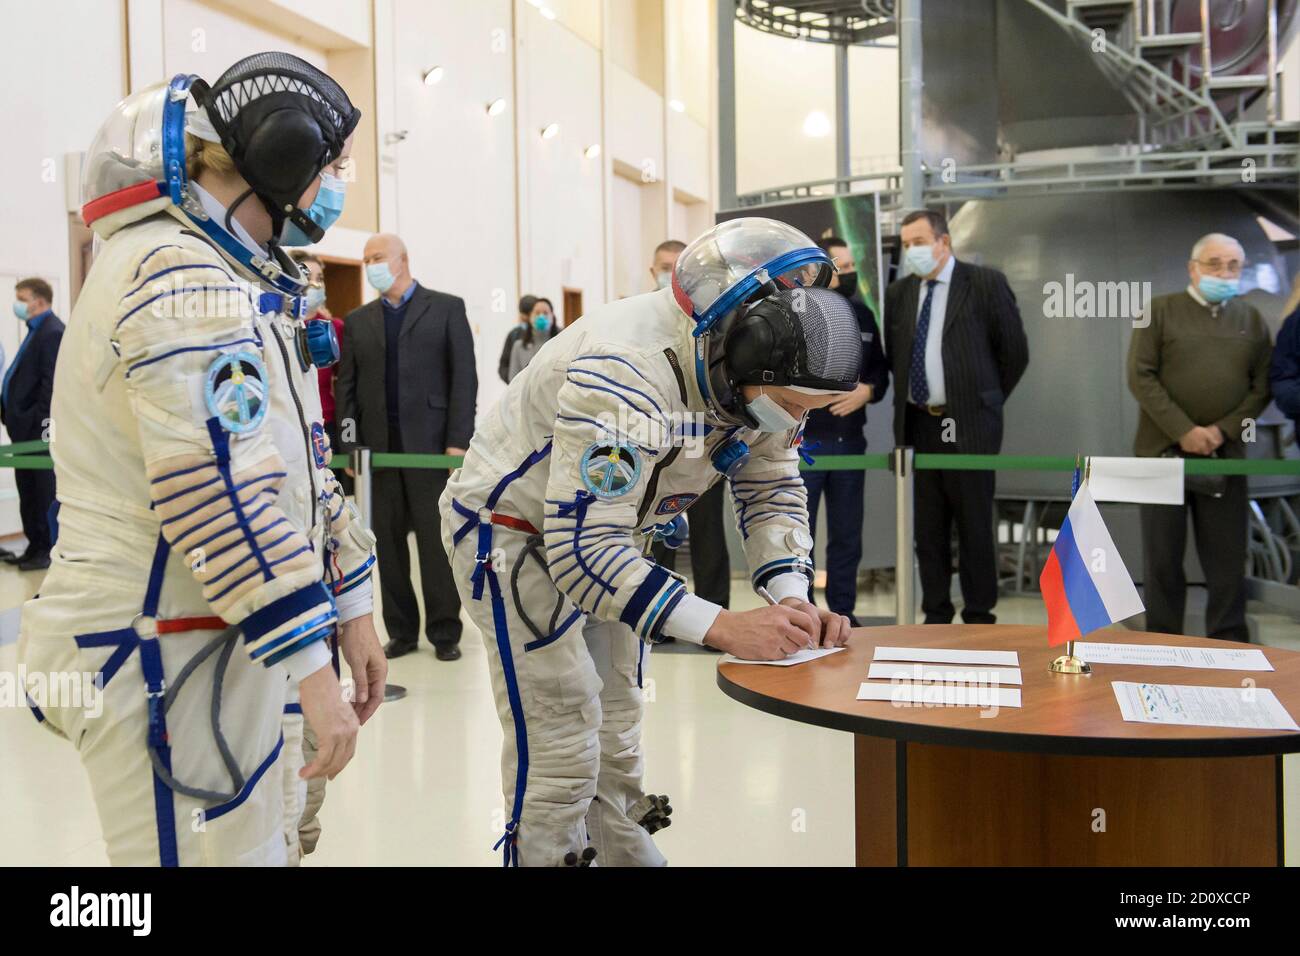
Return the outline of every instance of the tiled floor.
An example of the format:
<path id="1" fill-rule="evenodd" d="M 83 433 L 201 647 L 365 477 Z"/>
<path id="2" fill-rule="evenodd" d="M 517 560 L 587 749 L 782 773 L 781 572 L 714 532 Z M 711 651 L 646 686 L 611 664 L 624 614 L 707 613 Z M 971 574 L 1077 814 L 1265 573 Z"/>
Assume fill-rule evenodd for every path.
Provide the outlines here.
<path id="1" fill-rule="evenodd" d="M 655 839 L 675 865 L 847 865 L 852 863 L 852 745 L 850 736 L 769 717 L 730 700 L 715 687 L 715 656 L 706 652 L 665 652 L 658 650 L 649 671 L 653 681 L 645 728 L 649 790 L 672 795 L 675 824 Z M 462 661 L 441 664 L 428 648 L 393 663 L 389 681 L 408 687 L 406 699 L 384 705 L 362 732 L 356 759 L 330 787 L 322 817 L 323 837 L 308 865 L 497 865 L 500 858 L 489 850 L 502 829 L 498 773 L 501 731 L 492 705 L 482 643 L 474 629 L 467 625 Z M 0 707 L 0 865 L 103 864 L 106 860 L 89 789 L 72 747 L 38 727 L 24 707 Z M 0 568 L 0 607 L 15 609 L 36 590 L 39 575 L 21 573 Z M 1007 623 L 1040 623 L 1045 618 L 1036 596 L 1005 597 L 996 611 Z M 1282 616 L 1266 621 L 1266 642 L 1300 650 L 1300 625 Z M 0 671 L 14 671 L 16 612 L 0 614 Z M 857 610 L 860 615 L 892 615 L 892 593 L 863 593 Z M 735 607 L 753 606 L 757 598 L 737 581 Z M 1300 857 L 1296 827 L 1292 829 L 1291 862 Z M 1293 768 L 1287 786 L 1294 792 L 1300 768 Z M 1293 820 L 1300 812 L 1300 802 L 1292 792 Z"/>

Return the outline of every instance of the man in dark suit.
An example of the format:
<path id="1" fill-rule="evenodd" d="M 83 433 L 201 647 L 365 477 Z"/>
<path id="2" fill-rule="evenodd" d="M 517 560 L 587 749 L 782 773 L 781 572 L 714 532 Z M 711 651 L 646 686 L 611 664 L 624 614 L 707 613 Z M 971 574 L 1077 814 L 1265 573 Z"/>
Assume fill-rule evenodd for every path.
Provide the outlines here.
<path id="1" fill-rule="evenodd" d="M 473 433 L 477 387 L 474 348 L 463 299 L 424 288 L 411 278 L 406 247 L 396 235 L 374 235 L 363 248 L 367 279 L 381 297 L 347 314 L 335 392 L 343 447 L 365 446 L 376 452 L 463 455 Z M 449 474 L 444 469 L 384 468 L 375 470 L 372 491 L 372 525 L 376 535 L 383 616 L 389 639 L 385 652 L 390 659 L 416 650 L 420 625 L 418 605 L 411 579 L 408 534 L 415 531 L 425 612 L 425 632 L 440 661 L 460 658 L 460 602 L 442 543 L 438 502 Z"/>
<path id="2" fill-rule="evenodd" d="M 56 361 L 65 325 L 51 309 L 53 293 L 49 283 L 39 278 L 26 278 L 16 284 L 15 314 L 27 326 L 26 334 L 9 367 L 5 371 L 0 389 L 0 417 L 13 443 L 47 439 L 51 433 L 50 410 Z M 16 469 L 15 481 L 20 501 L 21 522 L 29 544 L 22 555 L 4 554 L 3 559 L 25 571 L 47 569 L 50 564 L 51 535 L 49 513 L 55 499 L 55 481 L 53 469 Z"/>
<path id="3" fill-rule="evenodd" d="M 890 285 L 886 295 L 886 345 L 895 378 L 895 439 L 921 453 L 996 454 L 1001 450 L 1004 404 L 1028 365 L 1028 345 L 1015 299 L 1003 273 L 955 260 L 945 217 L 925 209 L 905 216 L 901 230 L 904 258 L 912 274 Z M 951 622 L 955 612 L 951 599 L 951 533 L 955 523 L 959 545 L 959 574 L 964 604 L 961 618 L 968 623 L 994 623 L 997 597 L 997 564 L 993 517 L 994 471 L 926 470 L 915 472 L 915 536 L 926 624 Z"/>

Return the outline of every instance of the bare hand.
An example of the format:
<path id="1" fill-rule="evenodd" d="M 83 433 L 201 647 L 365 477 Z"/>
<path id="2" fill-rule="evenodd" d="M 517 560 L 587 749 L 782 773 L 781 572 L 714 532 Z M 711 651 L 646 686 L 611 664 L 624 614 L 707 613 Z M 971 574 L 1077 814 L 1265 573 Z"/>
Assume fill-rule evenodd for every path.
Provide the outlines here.
<path id="1" fill-rule="evenodd" d="M 722 610 L 704 637 L 706 644 L 745 660 L 780 660 L 800 650 L 816 646 L 816 638 L 810 635 L 811 624 L 803 611 L 778 605 L 741 612 Z"/>
<path id="2" fill-rule="evenodd" d="M 324 776 L 333 779 L 350 761 L 355 751 L 357 733 L 360 725 L 355 712 L 345 699 L 344 692 L 332 667 L 325 665 L 301 681 L 299 687 L 301 704 L 304 716 L 317 736 L 317 755 L 313 762 L 298 772 L 302 780 Z"/>
<path id="3" fill-rule="evenodd" d="M 1195 426 L 1180 438 L 1179 443 L 1181 449 L 1192 454 L 1209 456 L 1215 449 L 1214 438 L 1209 429 L 1201 426 Z"/>
<path id="4" fill-rule="evenodd" d="M 383 701 L 388 665 L 375 629 L 372 615 L 367 614 L 342 624 L 340 639 L 340 650 L 349 667 L 354 686 L 353 710 L 362 726 L 373 715 Z"/>
<path id="5" fill-rule="evenodd" d="M 809 602 L 796 598 L 786 598 L 780 604 L 802 611 L 812 622 L 813 628 L 810 632 L 820 647 L 839 647 L 847 644 L 851 628 L 848 618 L 827 609 L 817 607 Z"/>
<path id="6" fill-rule="evenodd" d="M 1226 440 L 1224 435 L 1219 426 L 1215 425 L 1207 426 L 1207 430 L 1210 434 L 1216 449 L 1222 446 Z"/>
<path id="7" fill-rule="evenodd" d="M 463 457 L 466 453 L 466 449 L 455 447 L 448 447 L 444 453 L 449 456 Z"/>
<path id="8" fill-rule="evenodd" d="M 849 415 L 865 406 L 871 399 L 873 390 L 871 384 L 861 383 L 851 392 L 846 393 L 827 406 L 831 413 L 836 416 L 841 417 Z"/>

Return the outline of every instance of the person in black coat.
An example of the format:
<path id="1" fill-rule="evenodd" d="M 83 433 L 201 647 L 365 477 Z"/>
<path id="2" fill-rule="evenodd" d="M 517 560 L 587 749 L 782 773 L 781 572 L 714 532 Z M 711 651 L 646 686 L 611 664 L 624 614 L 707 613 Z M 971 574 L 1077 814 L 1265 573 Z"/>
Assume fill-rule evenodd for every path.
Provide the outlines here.
<path id="1" fill-rule="evenodd" d="M 882 339 L 873 314 L 858 293 L 858 271 L 847 242 L 836 237 L 822 239 L 817 244 L 832 258 L 837 271 L 829 287 L 845 296 L 857 316 L 863 343 L 863 359 L 858 389 L 840 397 L 827 408 L 814 410 L 809 416 L 802 442 L 812 455 L 859 455 L 866 452 L 866 405 L 880 401 L 889 389 L 889 366 L 882 347 Z M 803 472 L 807 492 L 810 525 L 815 535 L 821 498 L 825 496 L 828 513 L 825 555 L 827 576 L 825 590 L 827 608 L 848 617 L 857 626 L 853 612 L 856 601 L 858 568 L 862 555 L 862 529 L 864 517 L 865 472 L 860 470 Z"/>
<path id="2" fill-rule="evenodd" d="M 0 417 L 13 443 L 48 439 L 51 432 L 50 413 L 55 367 L 65 325 L 51 310 L 53 293 L 49 284 L 41 278 L 27 278 L 16 283 L 15 315 L 26 324 L 26 334 L 9 367 L 5 370 L 0 391 Z M 54 472 L 50 469 L 16 469 L 15 482 L 19 496 L 21 521 L 29 544 L 21 556 L 5 552 L 2 560 L 18 565 L 20 571 L 41 570 L 49 567 L 52 542 L 49 516 L 56 494 Z"/>
<path id="3" fill-rule="evenodd" d="M 1001 450 L 1004 405 L 1029 364 L 1028 345 L 1015 297 L 1003 273 L 956 260 L 944 216 L 924 209 L 905 216 L 901 230 L 905 261 L 912 274 L 891 284 L 886 294 L 886 348 L 891 360 L 895 386 L 895 440 L 900 445 L 910 445 L 919 453 L 997 454 Z M 959 545 L 959 573 L 964 604 L 961 616 L 966 623 L 995 623 L 993 612 L 997 599 L 997 562 L 993 512 L 994 471 L 918 470 L 915 475 L 915 537 L 926 623 L 950 623 L 956 613 L 950 596 L 952 567 L 951 534 L 955 523 Z"/>
<path id="4" fill-rule="evenodd" d="M 362 446 L 377 452 L 463 455 L 473 434 L 477 391 L 476 363 L 472 336 L 463 299 L 421 287 L 411 276 L 405 246 L 396 235 L 379 234 L 367 241 L 364 251 L 367 279 L 381 296 L 346 315 L 335 395 L 343 449 Z M 442 542 L 438 502 L 449 474 L 445 469 L 383 468 L 374 470 L 372 503 L 384 621 L 390 639 L 384 651 L 392 659 L 416 649 L 420 627 L 419 609 L 411 579 L 408 534 L 415 532 L 425 613 L 425 633 L 441 661 L 460 658 L 460 603 Z"/>
<path id="5" fill-rule="evenodd" d="M 1279 409 L 1293 420 L 1296 428 L 1296 434 L 1300 437 L 1300 272 L 1294 279 L 1292 292 L 1284 311 L 1285 319 L 1277 337 L 1272 355 L 1269 379 L 1273 397 Z"/>

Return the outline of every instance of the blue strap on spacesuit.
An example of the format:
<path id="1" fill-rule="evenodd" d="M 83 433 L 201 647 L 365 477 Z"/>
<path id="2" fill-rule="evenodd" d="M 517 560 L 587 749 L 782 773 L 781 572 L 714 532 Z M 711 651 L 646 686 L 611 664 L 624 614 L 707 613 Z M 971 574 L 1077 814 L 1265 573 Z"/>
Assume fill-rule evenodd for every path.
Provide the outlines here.
<path id="1" fill-rule="evenodd" d="M 165 715 L 165 678 L 158 637 L 138 637 L 142 671 L 146 687 L 148 714 L 148 744 L 157 754 L 163 768 L 171 774 L 170 750 Z M 179 860 L 175 828 L 174 795 L 155 768 L 153 776 L 156 822 L 160 851 L 160 866 L 177 868 Z M 156 618 L 169 549 L 167 541 L 160 532 L 156 547 L 141 615 L 148 618 Z"/>

